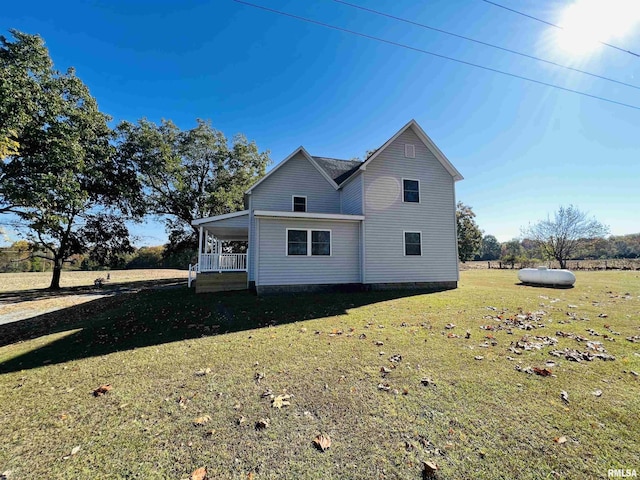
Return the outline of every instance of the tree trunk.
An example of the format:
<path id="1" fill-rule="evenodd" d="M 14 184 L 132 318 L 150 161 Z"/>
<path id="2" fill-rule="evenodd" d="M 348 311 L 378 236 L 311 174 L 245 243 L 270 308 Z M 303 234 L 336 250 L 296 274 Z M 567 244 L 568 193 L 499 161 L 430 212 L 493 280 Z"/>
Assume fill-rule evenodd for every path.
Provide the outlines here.
<path id="1" fill-rule="evenodd" d="M 49 290 L 60 290 L 60 281 L 62 266 L 62 262 L 56 259 L 54 262 L 53 274 L 50 286 L 49 285 Z"/>

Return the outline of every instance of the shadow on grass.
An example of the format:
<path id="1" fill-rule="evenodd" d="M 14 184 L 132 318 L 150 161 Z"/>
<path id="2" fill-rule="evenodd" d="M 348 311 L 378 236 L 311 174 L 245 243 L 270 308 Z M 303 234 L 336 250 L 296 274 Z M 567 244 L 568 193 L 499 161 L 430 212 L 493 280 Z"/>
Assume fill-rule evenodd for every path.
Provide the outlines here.
<path id="1" fill-rule="evenodd" d="M 110 295 L 153 287 L 183 286 L 186 282 L 186 278 L 168 278 L 166 279 L 156 279 L 117 283 L 105 283 L 103 287 L 99 288 L 94 286 L 86 286 L 66 287 L 59 290 L 37 289 L 25 290 L 7 291 L 0 293 L 0 305 L 5 305 L 38 300 L 63 298 L 68 296 L 91 295 Z"/>
<path id="2" fill-rule="evenodd" d="M 424 294 L 427 292 L 416 290 L 310 294 L 285 296 L 258 297 L 248 292 L 226 292 L 196 295 L 193 290 L 185 288 L 146 290 L 133 293 L 102 298 L 14 323 L 0 325 L 0 347 L 5 346 L 55 333 L 71 332 L 65 336 L 8 360 L 0 365 L 0 374 L 18 371 L 126 350 L 184 340 L 343 314 L 349 309 L 394 299 Z"/>
<path id="3" fill-rule="evenodd" d="M 574 285 L 558 285 L 540 284 L 520 282 L 518 282 L 513 285 L 523 287 L 546 288 L 553 289 L 557 289 L 561 290 L 572 289 L 574 288 Z"/>

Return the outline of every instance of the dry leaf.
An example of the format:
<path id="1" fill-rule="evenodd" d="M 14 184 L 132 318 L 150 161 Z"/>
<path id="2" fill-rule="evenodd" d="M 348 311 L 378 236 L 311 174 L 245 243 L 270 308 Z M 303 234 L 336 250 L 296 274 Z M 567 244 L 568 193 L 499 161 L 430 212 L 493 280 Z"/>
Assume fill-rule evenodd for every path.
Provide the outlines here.
<path id="1" fill-rule="evenodd" d="M 205 416 L 201 416 L 194 419 L 193 424 L 196 426 L 200 426 L 204 425 L 210 421 L 211 419 L 211 417 L 207 415 L 203 415 Z"/>
<path id="2" fill-rule="evenodd" d="M 542 376 L 551 376 L 552 374 L 551 370 L 550 370 L 546 368 L 533 367 L 533 369 L 532 369 L 535 374 Z"/>
<path id="3" fill-rule="evenodd" d="M 112 388 L 113 387 L 109 384 L 104 384 L 106 385 L 102 385 L 93 391 L 93 396 L 97 397 L 101 396 L 109 392 Z"/>
<path id="4" fill-rule="evenodd" d="M 592 394 L 593 395 L 597 397 L 600 397 L 601 396 L 603 392 L 602 391 L 598 389 L 598 390 L 593 391 Z"/>
<path id="5" fill-rule="evenodd" d="M 71 455 L 75 455 L 79 452 L 81 447 L 79 446 L 75 446 L 71 451 Z"/>
<path id="6" fill-rule="evenodd" d="M 197 469 L 191 474 L 190 480 L 206 480 L 207 478 L 207 471 L 206 467 L 202 467 Z"/>
<path id="7" fill-rule="evenodd" d="M 257 423 L 256 421 L 255 428 L 257 430 L 262 430 L 268 428 L 270 424 L 270 419 L 266 418 L 261 418 Z"/>
<path id="8" fill-rule="evenodd" d="M 382 366 L 380 370 L 381 373 L 386 374 L 391 373 L 389 372 L 393 371 L 385 366 Z"/>
<path id="9" fill-rule="evenodd" d="M 436 386 L 436 383 L 429 377 L 423 377 L 421 380 L 422 385 L 426 386 L 430 386 L 431 385 Z"/>
<path id="10" fill-rule="evenodd" d="M 211 373 L 211 369 L 209 368 L 205 368 L 207 369 L 201 369 L 195 372 L 195 375 L 198 376 L 204 376 Z"/>
<path id="11" fill-rule="evenodd" d="M 381 341 L 376 341 L 373 343 L 377 346 L 382 346 L 385 344 Z"/>
<path id="12" fill-rule="evenodd" d="M 284 406 L 289 406 L 291 402 L 287 401 L 292 397 L 290 395 L 286 394 L 282 395 L 279 395 L 273 398 L 272 405 L 273 408 L 281 408 Z"/>
<path id="13" fill-rule="evenodd" d="M 241 417 L 237 419 L 237 424 L 240 425 L 241 425 L 246 422 L 246 418 L 245 416 L 241 416 Z"/>
<path id="14" fill-rule="evenodd" d="M 331 440 L 328 435 L 320 434 L 313 441 L 314 445 L 320 450 L 324 452 L 325 451 L 331 446 Z"/>
<path id="15" fill-rule="evenodd" d="M 562 436 L 554 438 L 554 442 L 559 444 L 563 444 L 567 442 L 567 438 L 565 436 Z"/>
<path id="16" fill-rule="evenodd" d="M 568 404 L 569 402 L 568 392 L 564 391 L 564 390 L 560 392 L 560 396 L 563 401 Z"/>
<path id="17" fill-rule="evenodd" d="M 391 389 L 390 385 L 388 384 L 386 384 L 380 383 L 377 388 L 380 390 L 386 391 L 390 391 Z"/>
<path id="18" fill-rule="evenodd" d="M 447 323 L 449 324 L 445 325 L 445 329 L 452 329 L 456 327 L 456 325 L 452 323 Z"/>
<path id="19" fill-rule="evenodd" d="M 423 464 L 424 469 L 423 470 L 423 475 L 426 479 L 427 478 L 433 477 L 439 468 L 435 462 L 431 461 L 424 461 Z"/>
<path id="20" fill-rule="evenodd" d="M 254 476 L 254 472 L 249 472 L 247 476 L 248 480 L 253 480 L 255 475 Z"/>
<path id="21" fill-rule="evenodd" d="M 485 358 L 482 356 L 478 356 L 480 355 L 476 356 L 473 358 L 476 360 L 482 360 Z"/>

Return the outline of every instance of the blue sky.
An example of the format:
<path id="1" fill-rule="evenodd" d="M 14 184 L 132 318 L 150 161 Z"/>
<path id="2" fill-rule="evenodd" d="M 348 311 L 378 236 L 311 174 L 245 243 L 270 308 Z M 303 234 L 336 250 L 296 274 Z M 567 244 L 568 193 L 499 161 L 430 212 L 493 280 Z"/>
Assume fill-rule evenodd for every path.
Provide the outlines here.
<path id="1" fill-rule="evenodd" d="M 169 118 L 183 128 L 194 127 L 196 118 L 209 119 L 229 137 L 241 131 L 270 153 L 275 164 L 301 144 L 312 154 L 349 159 L 377 147 L 414 117 L 466 178 L 457 184 L 457 198 L 474 208 L 480 228 L 504 241 L 520 235 L 520 228 L 554 211 L 558 206 L 573 203 L 610 226 L 612 234 L 640 233 L 640 111 L 572 94 L 280 16 L 226 0 L 208 1 L 136 1 L 92 0 L 61 5 L 57 2 L 9 2 L 3 6 L 0 22 L 4 35 L 10 27 L 43 36 L 58 70 L 72 65 L 97 99 L 102 110 L 116 121 Z M 477 0 L 449 0 L 376 2 L 372 0 L 351 0 L 357 4 L 562 63 L 640 86 L 640 58 L 601 46 L 583 54 L 569 52 L 559 43 L 557 30 Z M 640 107 L 640 90 L 610 83 L 383 18 L 331 1 L 255 0 L 261 5 L 439 53 Z M 555 22 L 563 21 L 562 12 L 572 1 L 500 0 L 507 6 Z M 162 225 L 152 221 L 133 229 L 142 244 L 161 244 L 166 240 Z M 609 42 L 640 52 L 640 25 L 630 32 Z"/>

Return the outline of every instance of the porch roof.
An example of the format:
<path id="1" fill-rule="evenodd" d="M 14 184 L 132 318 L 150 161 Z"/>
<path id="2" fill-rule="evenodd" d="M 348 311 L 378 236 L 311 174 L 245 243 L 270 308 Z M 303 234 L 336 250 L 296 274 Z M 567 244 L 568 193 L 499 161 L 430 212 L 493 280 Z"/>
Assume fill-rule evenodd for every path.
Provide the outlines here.
<path id="1" fill-rule="evenodd" d="M 249 210 L 242 211 L 199 219 L 192 221 L 192 225 L 201 227 L 207 232 L 215 237 L 219 240 L 228 241 L 244 241 L 248 240 L 249 217 Z"/>

